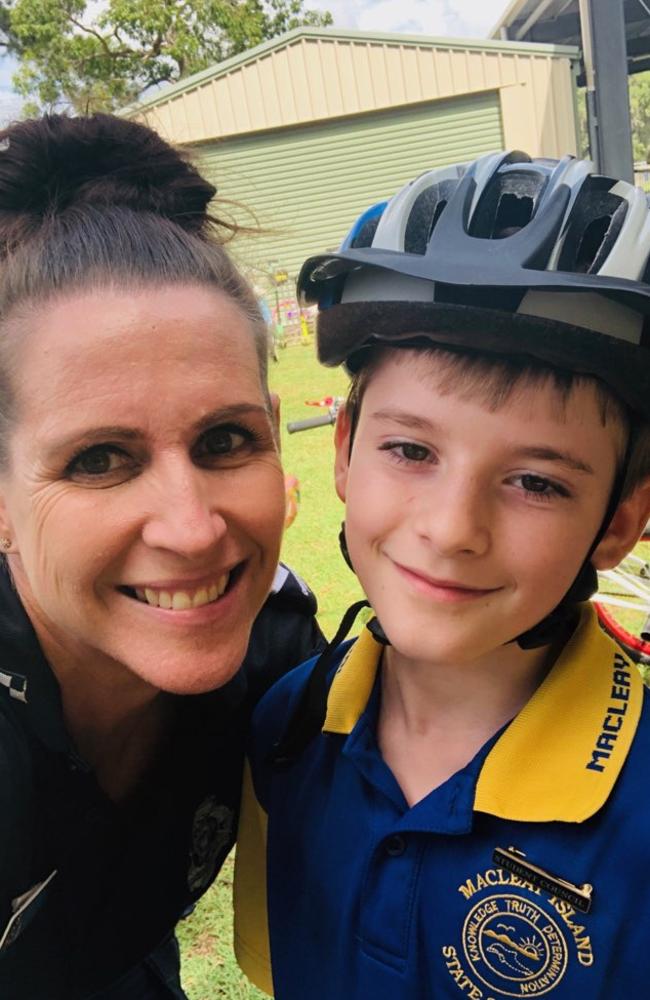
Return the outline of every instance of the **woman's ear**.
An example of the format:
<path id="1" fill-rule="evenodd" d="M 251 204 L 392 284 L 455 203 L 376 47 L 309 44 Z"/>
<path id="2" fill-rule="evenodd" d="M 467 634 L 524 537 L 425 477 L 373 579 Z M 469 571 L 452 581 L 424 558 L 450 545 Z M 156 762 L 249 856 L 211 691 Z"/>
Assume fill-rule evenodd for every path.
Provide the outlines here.
<path id="1" fill-rule="evenodd" d="M 278 451 L 280 451 L 281 444 L 280 421 L 281 407 L 280 398 L 277 393 L 271 392 L 270 394 L 271 410 L 271 416 L 274 434 L 277 443 Z"/>
<path id="2" fill-rule="evenodd" d="M 592 557 L 591 562 L 597 570 L 613 569 L 632 549 L 641 535 L 650 515 L 650 477 L 637 485 L 633 492 L 620 503 L 603 538 L 597 547 Z"/>
<path id="3" fill-rule="evenodd" d="M 349 469 L 349 462 L 351 439 L 351 420 L 347 405 L 343 404 L 339 409 L 337 419 L 334 438 L 336 451 L 335 466 L 335 486 L 337 494 L 341 500 L 345 503 L 346 495 L 347 481 Z"/>

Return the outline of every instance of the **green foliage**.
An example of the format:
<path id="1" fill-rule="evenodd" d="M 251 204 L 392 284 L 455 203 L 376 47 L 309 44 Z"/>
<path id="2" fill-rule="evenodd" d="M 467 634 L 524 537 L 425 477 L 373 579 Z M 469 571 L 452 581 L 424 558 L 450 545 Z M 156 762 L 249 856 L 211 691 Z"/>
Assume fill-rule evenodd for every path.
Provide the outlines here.
<path id="1" fill-rule="evenodd" d="M 110 0 L 100 6 L 87 0 L 8 0 L 0 5 L 0 34 L 21 62 L 13 83 L 18 92 L 31 100 L 34 109 L 49 110 L 64 104 L 81 113 L 94 110 L 113 110 L 141 97 L 148 89 L 174 82 L 300 25 L 331 25 L 331 14 L 303 9 L 303 0 Z"/>
<path id="2" fill-rule="evenodd" d="M 650 157 L 650 71 L 631 76 L 629 84 L 631 120 L 633 135 L 634 157 L 635 161 L 647 161 Z"/>

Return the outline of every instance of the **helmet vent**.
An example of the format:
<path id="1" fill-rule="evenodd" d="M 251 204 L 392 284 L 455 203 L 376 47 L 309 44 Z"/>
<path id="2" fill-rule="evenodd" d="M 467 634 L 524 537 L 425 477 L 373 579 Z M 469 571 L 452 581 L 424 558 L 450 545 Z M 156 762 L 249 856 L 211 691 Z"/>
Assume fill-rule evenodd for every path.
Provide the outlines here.
<path id="1" fill-rule="evenodd" d="M 424 255 L 433 232 L 453 192 L 459 184 L 457 180 L 447 180 L 431 186 L 422 191 L 415 200 L 411 209 L 407 222 L 404 239 L 404 252 Z"/>
<path id="2" fill-rule="evenodd" d="M 532 217 L 534 209 L 534 202 L 531 197 L 521 196 L 514 194 L 504 194 L 499 202 L 491 235 L 491 239 L 501 239 L 513 235 L 528 224 Z"/>
<path id="3" fill-rule="evenodd" d="M 615 244 L 627 215 L 628 205 L 625 199 L 595 184 L 585 185 L 576 202 L 570 218 L 566 235 L 558 263 L 558 270 L 576 273 L 598 273 Z M 594 180 L 602 182 L 603 178 L 594 178 Z"/>
<path id="4" fill-rule="evenodd" d="M 371 246 L 376 231 L 381 217 L 380 215 L 375 215 L 374 217 L 367 220 L 362 226 L 350 244 L 351 248 L 363 248 Z"/>
<path id="5" fill-rule="evenodd" d="M 488 184 L 479 201 L 470 224 L 469 231 L 471 236 L 484 239 L 504 239 L 517 233 L 531 222 L 541 195 L 547 183 L 547 175 L 539 171 L 526 171 L 510 166 L 501 169 Z"/>

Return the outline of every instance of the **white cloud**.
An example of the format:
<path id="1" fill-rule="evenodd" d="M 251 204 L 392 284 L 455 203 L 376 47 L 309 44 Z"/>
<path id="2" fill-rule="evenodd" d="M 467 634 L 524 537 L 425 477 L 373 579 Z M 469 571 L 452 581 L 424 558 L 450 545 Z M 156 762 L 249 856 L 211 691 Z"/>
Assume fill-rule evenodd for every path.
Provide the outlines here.
<path id="1" fill-rule="evenodd" d="M 509 0 L 432 0 L 329 0 L 306 0 L 305 7 L 328 10 L 333 14 L 335 26 L 370 31 L 465 37 L 485 37 L 507 8 Z"/>

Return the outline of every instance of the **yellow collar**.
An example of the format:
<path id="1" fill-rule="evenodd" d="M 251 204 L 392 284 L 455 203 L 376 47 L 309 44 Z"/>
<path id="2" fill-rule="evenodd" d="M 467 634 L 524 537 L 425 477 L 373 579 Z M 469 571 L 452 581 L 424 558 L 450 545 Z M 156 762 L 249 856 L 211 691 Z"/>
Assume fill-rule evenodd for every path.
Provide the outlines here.
<path id="1" fill-rule="evenodd" d="M 579 625 L 544 682 L 495 744 L 485 760 L 476 787 L 475 810 L 516 821 L 584 821 L 601 808 L 612 791 L 630 749 L 641 712 L 643 684 L 637 669 L 600 629 L 594 609 L 589 603 L 583 608 Z M 365 708 L 374 684 L 382 648 L 365 629 L 338 669 L 329 694 L 324 731 L 349 735 Z"/>

